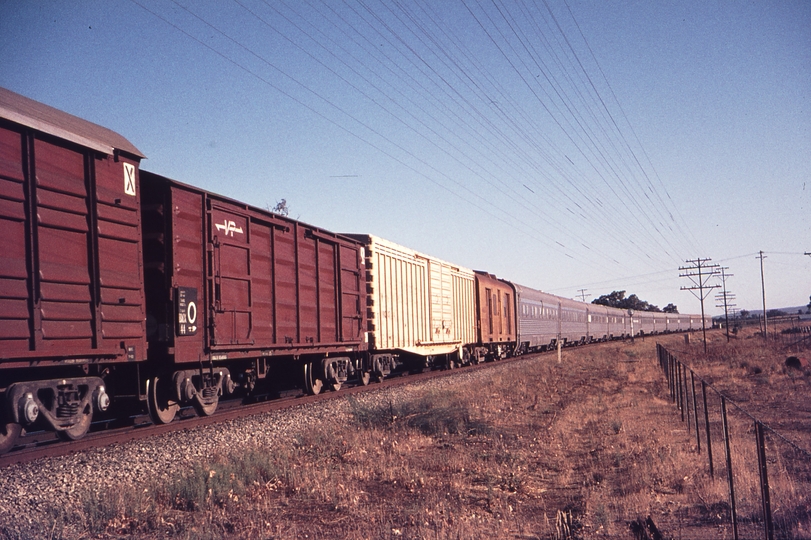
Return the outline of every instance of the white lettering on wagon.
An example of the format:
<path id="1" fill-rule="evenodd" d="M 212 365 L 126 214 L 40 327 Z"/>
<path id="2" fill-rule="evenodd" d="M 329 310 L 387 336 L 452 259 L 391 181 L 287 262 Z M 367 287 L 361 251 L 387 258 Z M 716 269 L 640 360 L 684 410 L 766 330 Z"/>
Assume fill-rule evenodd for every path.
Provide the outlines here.
<path id="1" fill-rule="evenodd" d="M 226 236 L 229 236 L 233 237 L 235 233 L 243 234 L 243 229 L 237 226 L 235 221 L 224 220 L 222 224 L 219 223 L 215 224 L 216 229 L 220 231 L 224 231 Z"/>

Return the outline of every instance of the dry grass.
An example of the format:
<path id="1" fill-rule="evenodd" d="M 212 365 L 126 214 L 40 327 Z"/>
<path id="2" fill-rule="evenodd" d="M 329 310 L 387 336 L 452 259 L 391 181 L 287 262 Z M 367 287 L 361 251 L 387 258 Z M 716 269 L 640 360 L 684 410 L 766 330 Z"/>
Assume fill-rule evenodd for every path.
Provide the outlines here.
<path id="1" fill-rule="evenodd" d="M 681 359 L 692 365 L 693 369 L 729 398 L 728 413 L 733 479 L 741 537 L 762 537 L 762 503 L 756 453 L 754 417 L 770 428 L 766 430 L 766 452 L 772 510 L 777 538 L 811 538 L 811 422 L 811 402 L 807 397 L 811 388 L 811 369 L 799 370 L 787 366 L 786 361 L 789 356 L 811 357 L 808 353 L 809 340 L 798 341 L 803 335 L 790 335 L 785 341 L 765 340 L 754 328 L 741 333 L 728 344 L 722 333 L 713 334 L 706 355 L 701 344 L 694 342 L 688 346 L 681 344 L 670 349 Z M 728 499 L 728 490 L 719 397 L 710 391 L 708 398 L 714 444 L 716 475 L 721 481 L 710 486 L 717 491 L 719 483 L 723 486 L 722 495 Z"/>
<path id="2" fill-rule="evenodd" d="M 668 538 L 731 538 L 726 483 L 708 479 L 706 457 L 695 452 L 695 439 L 680 421 L 655 358 L 654 339 L 566 350 L 560 365 L 554 353 L 492 370 L 492 385 L 460 384 L 450 393 L 417 392 L 409 403 L 369 409 L 351 401 L 351 417 L 330 420 L 271 448 L 258 448 L 240 455 L 219 455 L 169 485 L 140 487 L 88 497 L 77 515 L 54 512 L 53 522 L 41 525 L 49 536 L 137 537 L 214 538 L 425 538 L 557 538 L 567 529 L 572 538 L 633 538 L 628 524 L 649 514 Z M 744 368 L 719 348 L 729 371 L 725 379 L 722 370 L 707 374 L 727 381 L 741 396 L 750 366 L 758 364 L 771 385 L 780 383 L 781 372 L 757 351 Z M 807 394 L 809 375 L 793 374 L 795 384 Z M 688 352 L 680 335 L 661 339 Z M 703 358 L 696 366 L 709 371 L 715 364 L 712 358 Z M 794 484 L 795 494 L 809 492 L 807 482 Z"/>

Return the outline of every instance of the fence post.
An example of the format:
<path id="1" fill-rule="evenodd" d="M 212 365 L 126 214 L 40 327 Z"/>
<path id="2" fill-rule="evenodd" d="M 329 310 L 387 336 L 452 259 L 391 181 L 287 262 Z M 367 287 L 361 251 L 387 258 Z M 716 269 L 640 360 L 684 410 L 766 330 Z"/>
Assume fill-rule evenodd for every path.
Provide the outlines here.
<path id="1" fill-rule="evenodd" d="M 682 385 L 683 371 L 684 371 L 682 363 L 678 361 L 677 368 L 677 379 L 678 383 L 677 390 L 677 405 L 680 411 L 681 415 L 681 421 L 684 422 L 685 418 L 684 418 L 683 395 L 683 383 Z"/>
<path id="2" fill-rule="evenodd" d="M 685 388 L 684 393 L 685 405 L 688 428 L 688 435 L 691 431 L 691 424 L 690 401 L 690 388 L 688 384 L 687 378 L 688 370 L 691 375 L 693 371 L 689 368 L 685 367 L 684 380 L 684 386 Z"/>
<path id="3" fill-rule="evenodd" d="M 764 524 L 764 540 L 773 540 L 774 536 L 770 499 L 765 450 L 764 430 L 761 422 L 755 420 L 755 431 L 758 459 L 759 470 Z"/>
<path id="4" fill-rule="evenodd" d="M 692 390 L 693 404 L 693 415 L 695 422 L 695 427 L 698 453 L 700 454 L 701 450 L 700 437 L 699 425 L 697 413 L 697 407 L 696 390 L 694 377 L 694 373 L 691 369 L 690 374 Z"/>
<path id="5" fill-rule="evenodd" d="M 661 344 L 657 343 L 657 358 L 661 368 L 662 368 L 664 372 L 663 353 L 664 348 Z"/>
<path id="6" fill-rule="evenodd" d="M 667 351 L 663 346 L 661 350 L 662 352 L 660 359 L 661 366 L 664 374 L 667 375 Z"/>
<path id="7" fill-rule="evenodd" d="M 726 464 L 730 497 L 731 515 L 733 530 L 733 540 L 738 540 L 738 532 L 735 498 L 730 443 L 726 405 L 726 399 L 724 395 L 720 395 L 723 431 L 725 447 Z"/>
<path id="8" fill-rule="evenodd" d="M 677 383 L 678 363 L 677 358 L 673 357 L 673 388 L 672 399 L 673 403 L 678 403 L 677 394 Z"/>
<path id="9" fill-rule="evenodd" d="M 711 442 L 709 417 L 707 403 L 706 388 L 706 384 L 703 379 L 701 382 L 702 389 L 706 435 L 708 455 L 709 469 L 711 478 L 714 478 L 714 474 L 712 450 Z"/>
<path id="10" fill-rule="evenodd" d="M 692 413 L 691 408 L 691 395 L 690 390 L 691 386 L 688 382 L 686 373 L 685 378 L 685 385 L 687 389 L 685 393 L 686 399 L 686 404 L 688 419 L 688 433 L 690 428 L 690 420 L 691 414 L 693 419 L 693 425 L 696 431 L 698 430 L 698 421 L 696 416 Z M 692 376 L 693 374 L 692 369 L 689 369 L 689 373 L 692 381 Z M 692 398 L 694 402 L 695 397 L 693 393 Z"/>
<path id="11" fill-rule="evenodd" d="M 667 384 L 670 391 L 670 401 L 675 401 L 676 393 L 673 389 L 673 355 L 668 352 L 667 359 Z"/>

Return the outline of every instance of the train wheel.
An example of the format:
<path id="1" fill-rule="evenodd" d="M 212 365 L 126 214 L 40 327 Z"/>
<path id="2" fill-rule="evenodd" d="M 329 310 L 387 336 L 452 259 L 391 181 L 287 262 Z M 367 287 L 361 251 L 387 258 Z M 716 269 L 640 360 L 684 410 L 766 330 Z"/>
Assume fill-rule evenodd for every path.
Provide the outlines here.
<path id="1" fill-rule="evenodd" d="M 418 374 L 430 371 L 435 367 L 435 357 L 431 355 L 426 356 L 416 357 L 414 359 L 409 361 L 410 367 L 409 371 L 410 374 Z"/>
<path id="2" fill-rule="evenodd" d="M 339 391 L 343 383 L 346 379 L 346 375 L 339 377 L 340 367 L 337 360 L 329 361 L 325 359 L 322 363 L 322 372 L 324 373 L 324 377 L 330 390 L 335 391 Z"/>
<path id="3" fill-rule="evenodd" d="M 4 414 L 0 412 L 0 454 L 3 454 L 12 449 L 21 431 L 22 427 L 19 423 L 5 422 Z"/>
<path id="4" fill-rule="evenodd" d="M 359 374 L 359 381 L 360 385 L 365 386 L 369 384 L 371 380 L 371 372 L 369 371 L 360 371 Z"/>
<path id="5" fill-rule="evenodd" d="M 170 399 L 163 384 L 159 386 L 160 380 L 159 376 L 147 380 L 147 404 L 150 417 L 155 424 L 168 424 L 173 420 L 180 407 L 178 403 Z"/>
<path id="6" fill-rule="evenodd" d="M 305 362 L 304 367 L 304 385 L 306 393 L 310 395 L 316 395 L 320 393 L 323 387 L 323 381 L 314 374 L 314 369 L 315 367 L 312 362 Z"/>
<path id="7" fill-rule="evenodd" d="M 86 435 L 92 422 L 93 411 L 91 406 L 87 406 L 87 412 L 82 414 L 80 421 L 75 424 L 66 430 L 57 432 L 57 434 L 62 440 L 71 441 L 79 440 Z"/>
<path id="8" fill-rule="evenodd" d="M 212 416 L 218 407 L 219 395 L 217 388 L 208 387 L 203 389 L 201 393 L 195 397 L 193 404 L 198 416 Z"/>
<path id="9" fill-rule="evenodd" d="M 194 398 L 194 410 L 197 411 L 197 416 L 211 416 L 217 410 L 217 406 L 220 402 L 220 397 L 216 393 L 216 388 L 215 391 L 214 397 Z"/>

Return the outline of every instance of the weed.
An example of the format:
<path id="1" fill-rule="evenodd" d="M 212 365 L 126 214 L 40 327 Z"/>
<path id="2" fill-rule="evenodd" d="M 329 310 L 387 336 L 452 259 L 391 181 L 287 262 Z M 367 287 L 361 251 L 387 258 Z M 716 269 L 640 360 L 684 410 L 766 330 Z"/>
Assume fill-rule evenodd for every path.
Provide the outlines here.
<path id="1" fill-rule="evenodd" d="M 492 430 L 489 425 L 471 414 L 473 407 L 471 403 L 449 394 L 430 394 L 421 398 L 404 402 L 395 406 L 390 402 L 385 406 L 372 407 L 359 405 L 356 399 L 349 400 L 351 413 L 357 425 L 367 428 L 385 428 L 404 425 L 429 436 L 454 435 L 486 435 Z"/>
<path id="2" fill-rule="evenodd" d="M 262 484 L 278 478 L 283 473 L 266 452 L 254 449 L 237 456 L 231 456 L 211 463 L 195 465 L 190 472 L 179 477 L 169 484 L 163 491 L 164 498 L 175 508 L 187 511 L 195 511 L 217 507 L 225 507 L 239 501 L 240 497 L 244 495 L 250 486 Z"/>
<path id="3" fill-rule="evenodd" d="M 390 426 L 397 416 L 393 405 L 390 401 L 387 406 L 377 406 L 363 405 L 353 396 L 347 396 L 347 400 L 354 423 L 363 428 L 369 429 L 378 428 L 382 428 Z"/>
<path id="4" fill-rule="evenodd" d="M 112 496 L 105 496 L 95 492 L 89 492 L 82 497 L 82 507 L 87 524 L 87 527 L 90 532 L 97 533 L 104 531 L 110 522 L 120 514 L 120 510 L 119 506 L 120 500 L 113 496 L 114 491 L 109 494 Z"/>
<path id="5" fill-rule="evenodd" d="M 610 520 L 608 511 L 603 504 L 598 504 L 594 512 L 594 517 L 595 525 L 599 528 L 607 528 Z"/>

